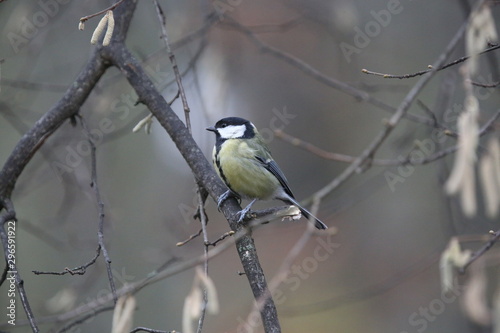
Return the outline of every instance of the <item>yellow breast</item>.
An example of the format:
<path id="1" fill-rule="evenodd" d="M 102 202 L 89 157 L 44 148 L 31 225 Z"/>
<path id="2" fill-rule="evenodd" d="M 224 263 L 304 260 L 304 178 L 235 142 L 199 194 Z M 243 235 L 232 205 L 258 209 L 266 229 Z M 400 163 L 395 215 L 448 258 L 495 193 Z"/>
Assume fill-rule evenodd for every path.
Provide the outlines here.
<path id="1" fill-rule="evenodd" d="M 223 143 L 220 151 L 218 155 L 218 164 L 215 159 L 215 149 L 214 152 L 214 161 L 215 167 L 219 175 L 226 183 L 231 190 L 244 198 L 249 198 L 268 199 L 272 198 L 276 190 L 280 185 L 277 179 L 268 171 L 263 166 L 255 157 L 256 151 L 249 146 L 244 140 L 228 140 Z"/>

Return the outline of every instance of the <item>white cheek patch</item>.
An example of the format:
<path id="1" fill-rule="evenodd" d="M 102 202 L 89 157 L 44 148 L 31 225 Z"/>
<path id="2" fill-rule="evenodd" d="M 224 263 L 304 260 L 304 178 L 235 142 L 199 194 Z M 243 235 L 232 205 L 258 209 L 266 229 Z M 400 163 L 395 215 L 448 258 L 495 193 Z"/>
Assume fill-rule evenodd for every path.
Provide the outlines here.
<path id="1" fill-rule="evenodd" d="M 218 131 L 221 136 L 221 138 L 225 139 L 238 138 L 243 137 L 244 133 L 245 133 L 246 127 L 245 125 L 231 125 L 223 128 L 219 128 Z"/>

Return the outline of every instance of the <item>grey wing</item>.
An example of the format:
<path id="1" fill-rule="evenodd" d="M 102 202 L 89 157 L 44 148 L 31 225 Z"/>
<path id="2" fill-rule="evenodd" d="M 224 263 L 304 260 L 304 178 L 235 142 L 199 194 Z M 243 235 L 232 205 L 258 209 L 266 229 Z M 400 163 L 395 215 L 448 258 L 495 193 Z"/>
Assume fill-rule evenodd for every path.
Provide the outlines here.
<path id="1" fill-rule="evenodd" d="M 275 161 L 271 159 L 265 160 L 262 157 L 256 156 L 255 157 L 265 168 L 267 170 L 273 174 L 277 179 L 283 188 L 286 193 L 292 198 L 294 198 L 294 196 L 288 184 L 288 182 L 285 176 Z"/>

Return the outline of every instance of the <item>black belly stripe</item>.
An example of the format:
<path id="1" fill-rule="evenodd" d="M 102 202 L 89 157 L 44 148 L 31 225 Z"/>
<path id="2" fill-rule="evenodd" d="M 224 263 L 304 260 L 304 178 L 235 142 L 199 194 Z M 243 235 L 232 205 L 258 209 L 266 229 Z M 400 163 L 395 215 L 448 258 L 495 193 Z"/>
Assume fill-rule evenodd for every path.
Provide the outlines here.
<path id="1" fill-rule="evenodd" d="M 217 148 L 215 162 L 216 165 L 218 169 L 220 176 L 228 188 L 233 192 L 234 192 L 229 183 L 224 173 L 220 163 L 219 154 L 220 150 L 220 146 L 218 147 Z"/>

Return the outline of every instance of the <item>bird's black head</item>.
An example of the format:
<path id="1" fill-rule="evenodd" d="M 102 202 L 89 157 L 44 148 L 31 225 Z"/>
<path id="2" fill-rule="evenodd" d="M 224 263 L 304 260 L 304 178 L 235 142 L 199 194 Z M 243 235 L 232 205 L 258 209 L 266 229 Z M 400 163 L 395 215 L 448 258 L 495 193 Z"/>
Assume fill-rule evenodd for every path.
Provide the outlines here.
<path id="1" fill-rule="evenodd" d="M 254 138 L 256 130 L 254 125 L 249 121 L 245 119 L 237 117 L 228 117 L 220 120 L 216 123 L 214 127 L 210 127 L 206 128 L 207 130 L 215 133 L 218 139 L 219 137 L 223 140 L 232 139 L 245 139 Z"/>

